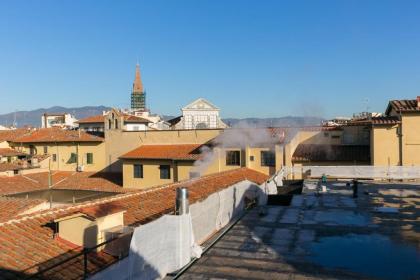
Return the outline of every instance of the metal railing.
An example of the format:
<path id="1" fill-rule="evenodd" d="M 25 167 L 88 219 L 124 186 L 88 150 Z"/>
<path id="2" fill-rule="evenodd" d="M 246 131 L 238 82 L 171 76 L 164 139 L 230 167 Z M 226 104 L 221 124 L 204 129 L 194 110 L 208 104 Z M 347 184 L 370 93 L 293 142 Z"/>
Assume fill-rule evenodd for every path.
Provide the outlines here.
<path id="1" fill-rule="evenodd" d="M 89 254 L 98 252 L 98 248 L 100 251 L 104 251 L 105 247 L 116 241 L 121 239 L 130 237 L 130 241 L 133 231 L 128 233 L 123 233 L 115 237 L 105 241 L 92 247 L 87 248 L 83 248 L 80 252 L 72 256 L 40 270 L 34 274 L 28 276 L 23 279 L 43 279 L 46 274 L 51 275 L 45 278 L 47 279 L 53 275 L 54 275 L 53 270 L 74 260 L 75 260 L 83 255 L 83 272 L 79 279 L 87 279 L 90 274 L 88 267 L 89 259 Z M 125 253 L 122 249 L 123 252 L 116 257 L 115 261 L 109 262 L 101 266 L 100 270 L 104 269 L 109 266 L 118 261 L 128 256 L 128 248 Z M 67 269 L 71 269 L 72 274 L 76 271 L 67 266 Z"/>

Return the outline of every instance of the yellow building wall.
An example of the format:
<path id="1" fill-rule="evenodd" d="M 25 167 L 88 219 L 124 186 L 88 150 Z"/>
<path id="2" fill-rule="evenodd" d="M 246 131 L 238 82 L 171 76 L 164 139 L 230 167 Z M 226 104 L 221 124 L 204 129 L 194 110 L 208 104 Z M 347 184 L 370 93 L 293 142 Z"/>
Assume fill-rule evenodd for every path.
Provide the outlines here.
<path id="1" fill-rule="evenodd" d="M 276 169 L 276 165 L 272 166 L 262 166 L 261 163 L 261 152 L 264 151 L 270 151 L 270 150 L 274 152 L 276 156 L 276 161 L 278 156 L 276 153 L 274 147 L 270 148 L 271 147 L 263 148 L 251 148 L 249 147 L 245 150 L 247 151 L 246 160 L 246 167 L 260 172 L 268 175 L 272 175 L 275 173 Z M 255 160 L 251 161 L 251 157 L 255 158 L 253 159 Z"/>
<path id="2" fill-rule="evenodd" d="M 105 237 L 104 230 L 114 227 L 124 225 L 123 212 L 119 212 L 99 218 L 93 221 L 83 216 L 78 216 L 63 220 L 59 222 L 59 236 L 64 239 L 69 241 L 77 245 L 87 247 L 92 247 L 105 241 Z"/>
<path id="3" fill-rule="evenodd" d="M 84 142 L 82 143 L 34 143 L 32 144 L 36 151 L 37 155 L 44 155 L 44 147 L 47 147 L 47 152 L 50 156 L 49 161 L 52 170 L 69 171 L 76 171 L 77 165 L 84 165 L 84 171 L 92 171 L 96 172 L 104 170 L 106 166 L 105 143 L 99 142 Z M 29 154 L 30 152 L 30 144 L 24 144 L 16 146 L 17 149 Z M 72 153 L 78 154 L 78 163 L 70 163 L 69 160 Z M 93 164 L 87 164 L 87 153 L 93 153 Z M 53 154 L 56 154 L 56 161 L 53 161 Z"/>
<path id="4" fill-rule="evenodd" d="M 142 189 L 160 185 L 169 184 L 174 182 L 174 162 L 171 160 L 148 160 L 141 159 L 137 160 L 123 160 L 123 187 L 136 188 Z M 170 165 L 170 179 L 160 179 L 160 172 L 159 165 Z M 143 164 L 143 178 L 134 178 L 134 164 Z"/>
<path id="5" fill-rule="evenodd" d="M 407 166 L 414 165 L 420 165 L 420 114 L 415 113 L 411 114 L 402 114 L 402 157 L 403 165 Z"/>
<path id="6" fill-rule="evenodd" d="M 59 236 L 64 239 L 73 243 L 79 246 L 85 246 L 90 247 L 96 245 L 97 226 L 96 223 L 81 216 L 64 220 L 59 222 Z"/>
<path id="7" fill-rule="evenodd" d="M 248 167 L 257 170 L 266 174 L 274 173 L 275 167 L 260 167 L 261 157 L 260 152 L 263 150 L 269 150 L 269 148 L 255 148 L 247 149 L 223 148 L 215 148 L 210 162 L 202 168 L 195 166 L 193 161 L 152 160 L 146 160 L 142 159 L 134 160 L 123 160 L 123 186 L 133 188 L 146 188 L 175 182 L 190 179 L 190 172 L 201 172 L 201 175 L 205 175 L 236 169 L 247 166 L 247 158 L 249 159 L 249 155 L 247 156 L 246 152 L 250 153 L 250 155 L 254 155 L 254 164 L 248 164 Z M 226 151 L 241 151 L 240 165 L 226 165 Z M 171 179 L 160 179 L 160 173 L 159 166 L 163 164 L 170 165 L 171 171 Z M 143 178 L 134 178 L 134 164 L 143 164 Z"/>
<path id="8" fill-rule="evenodd" d="M 177 180 L 179 181 L 186 180 L 190 179 L 190 173 L 193 169 L 194 171 L 194 162 L 192 161 L 177 161 L 176 164 Z"/>
<path id="9" fill-rule="evenodd" d="M 213 149 L 213 160 L 203 172 L 201 175 L 205 175 L 210 174 L 237 169 L 238 168 L 245 167 L 246 163 L 246 156 L 245 151 L 244 149 L 236 148 L 220 148 L 218 147 Z M 226 162 L 226 152 L 229 151 L 240 151 L 240 164 L 238 165 L 227 165 Z"/>
<path id="10" fill-rule="evenodd" d="M 399 165 L 400 158 L 399 155 L 399 139 L 397 133 L 398 126 L 376 126 L 372 128 L 371 133 L 371 157 L 372 165 L 377 166 L 395 166 Z"/>
<path id="11" fill-rule="evenodd" d="M 155 131 L 151 130 L 145 131 L 133 131 L 111 130 L 105 130 L 106 158 L 106 163 L 108 167 L 108 171 L 117 172 L 121 172 L 122 168 L 121 169 L 122 161 L 118 158 L 126 153 L 144 144 L 203 144 L 214 138 L 224 131 L 221 129 L 206 129 L 202 130 L 169 130 Z"/>

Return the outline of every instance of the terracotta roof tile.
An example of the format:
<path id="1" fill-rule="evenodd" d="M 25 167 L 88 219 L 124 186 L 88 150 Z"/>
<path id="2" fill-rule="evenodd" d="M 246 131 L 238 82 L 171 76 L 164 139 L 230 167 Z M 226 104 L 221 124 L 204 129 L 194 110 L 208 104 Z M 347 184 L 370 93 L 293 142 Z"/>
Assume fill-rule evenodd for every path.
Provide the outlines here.
<path id="1" fill-rule="evenodd" d="M 53 171 L 52 174 L 52 188 L 57 189 L 68 189 L 91 190 L 109 192 L 128 192 L 133 191 L 133 189 L 127 188 L 122 188 L 122 178 L 121 174 L 107 173 L 83 172 Z M 47 189 L 48 187 L 48 172 L 41 172 L 25 175 L 18 175 L 11 177 L 0 176 L 0 195 L 12 194 Z"/>
<path id="2" fill-rule="evenodd" d="M 124 224 L 129 225 L 137 225 L 146 223 L 157 218 L 166 213 L 173 211 L 176 188 L 180 186 L 186 186 L 190 190 L 190 203 L 204 199 L 211 194 L 244 180 L 248 180 L 258 184 L 262 183 L 269 177 L 256 171 L 244 168 L 207 176 L 193 180 L 181 182 L 144 191 L 140 191 L 128 194 L 121 194 L 115 197 L 82 204 L 75 206 L 44 211 L 36 215 L 26 215 L 17 220 L 6 223 L 0 224 L 0 268 L 0 278 L 4 277 L 7 272 L 11 279 L 19 279 L 24 275 L 30 275 L 41 269 L 49 267 L 60 260 L 67 258 L 80 252 L 80 248 L 76 248 L 58 238 L 53 238 L 53 229 L 47 225 L 53 220 L 82 211 L 91 206 L 99 206 L 106 209 L 110 205 L 127 209 L 124 215 Z M 81 256 L 42 275 L 47 278 L 62 279 L 81 279 L 83 274 L 83 263 Z M 116 259 L 104 253 L 100 252 L 89 255 L 89 272 L 93 273 L 116 261 Z"/>
<path id="3" fill-rule="evenodd" d="M 201 157 L 200 150 L 201 144 L 176 144 L 172 145 L 143 145 L 127 153 L 119 158 L 126 159 L 165 159 L 188 160 L 196 160 Z"/>
<path id="4" fill-rule="evenodd" d="M 79 211 L 79 212 L 87 215 L 93 218 L 98 218 L 106 216 L 117 213 L 126 211 L 126 208 L 114 203 L 106 203 L 108 204 L 103 204 L 95 205 L 83 208 Z"/>
<path id="5" fill-rule="evenodd" d="M 150 123 L 150 121 L 144 118 L 132 115 L 124 115 L 124 122 L 129 123 Z"/>
<path id="6" fill-rule="evenodd" d="M 80 124 L 91 123 L 104 123 L 105 119 L 105 116 L 103 115 L 96 115 L 94 116 L 90 116 L 79 120 L 76 122 Z"/>
<path id="7" fill-rule="evenodd" d="M 67 130 L 59 128 L 53 127 L 55 128 L 46 128 L 34 130 L 28 134 L 13 140 L 13 142 L 20 143 L 31 143 L 54 142 L 103 142 L 104 140 L 103 138 L 78 130 Z"/>
<path id="8" fill-rule="evenodd" d="M 292 161 L 296 162 L 325 161 L 342 161 L 355 162 L 353 161 L 362 162 L 370 162 L 370 147 L 366 145 L 335 145 L 313 144 L 299 144 L 294 152 L 292 157 Z"/>
<path id="9" fill-rule="evenodd" d="M 18 164 L 5 162 L 4 162 L 5 163 L 0 163 L 0 172 L 9 171 L 24 169 L 22 168 L 24 167 Z"/>
<path id="10" fill-rule="evenodd" d="M 355 125 L 393 125 L 398 124 L 401 122 L 400 121 L 397 117 L 393 116 L 381 116 L 379 117 L 373 117 L 369 119 L 365 119 L 353 120 L 349 121 L 346 125 L 354 126 Z"/>
<path id="11" fill-rule="evenodd" d="M 0 156 L 6 156 L 4 157 L 11 156 L 23 156 L 27 155 L 27 154 L 20 152 L 10 148 L 0 148 Z"/>
<path id="12" fill-rule="evenodd" d="M 387 116 L 390 112 L 392 108 L 393 109 L 397 112 L 420 112 L 420 107 L 419 107 L 416 99 L 411 99 L 413 100 L 391 100 L 388 105 L 386 112 Z"/>
<path id="13" fill-rule="evenodd" d="M 11 142 L 23 136 L 28 134 L 32 131 L 31 129 L 21 128 L 22 129 L 6 130 L 0 130 L 0 142 L 6 141 L 10 141 Z"/>
<path id="14" fill-rule="evenodd" d="M 18 215 L 22 214 L 26 211 L 31 209 L 45 202 L 44 200 L 38 199 L 22 199 L 18 198 L 0 197 L 0 222 L 3 222 L 12 219 L 16 218 Z"/>

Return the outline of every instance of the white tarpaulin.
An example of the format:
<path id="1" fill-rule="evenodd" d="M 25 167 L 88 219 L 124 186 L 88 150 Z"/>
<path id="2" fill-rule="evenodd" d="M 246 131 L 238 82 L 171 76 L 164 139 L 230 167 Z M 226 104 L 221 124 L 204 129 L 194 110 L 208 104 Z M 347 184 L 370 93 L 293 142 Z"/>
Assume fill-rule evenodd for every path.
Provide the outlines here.
<path id="1" fill-rule="evenodd" d="M 171 215 L 166 215 L 148 224 L 136 228 L 133 235 L 130 248 L 129 263 L 130 279 L 155 279 L 164 277 L 168 273 L 176 270 L 182 267 L 188 263 L 193 255 L 192 251 L 195 245 L 193 234 L 191 228 L 191 218 L 189 214 L 179 216 Z"/>
<path id="2" fill-rule="evenodd" d="M 132 237 L 129 256 L 124 260 L 93 276 L 92 279 L 112 279 L 116 276 L 120 279 L 158 279 L 185 266 L 193 257 L 200 257 L 201 249 L 198 245 L 209 238 L 213 234 L 227 224 L 234 218 L 243 213 L 247 200 L 253 200 L 257 199 L 259 204 L 266 204 L 267 194 L 273 187 L 266 184 L 258 186 L 249 181 L 245 180 L 213 194 L 203 200 L 190 205 L 190 213 L 182 216 L 166 215 L 145 225 L 140 226 L 135 229 Z"/>

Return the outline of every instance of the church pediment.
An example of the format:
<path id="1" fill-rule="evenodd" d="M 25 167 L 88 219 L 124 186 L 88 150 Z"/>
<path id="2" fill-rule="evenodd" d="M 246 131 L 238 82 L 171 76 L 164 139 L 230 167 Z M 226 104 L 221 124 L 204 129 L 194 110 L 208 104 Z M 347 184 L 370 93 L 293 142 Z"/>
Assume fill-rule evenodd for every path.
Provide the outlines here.
<path id="1" fill-rule="evenodd" d="M 183 111 L 188 110 L 218 110 L 220 109 L 208 101 L 203 98 L 199 98 L 186 106 L 183 108 L 182 109 Z"/>

